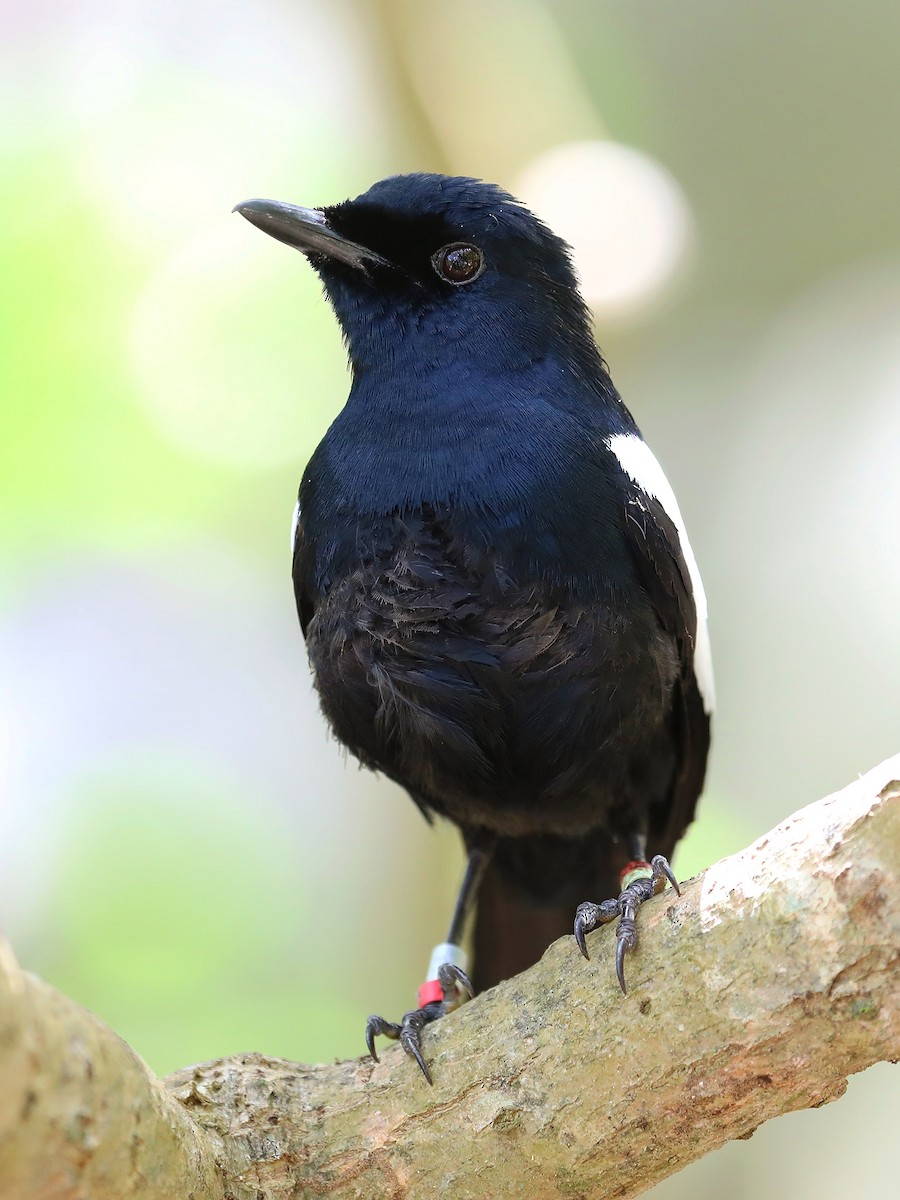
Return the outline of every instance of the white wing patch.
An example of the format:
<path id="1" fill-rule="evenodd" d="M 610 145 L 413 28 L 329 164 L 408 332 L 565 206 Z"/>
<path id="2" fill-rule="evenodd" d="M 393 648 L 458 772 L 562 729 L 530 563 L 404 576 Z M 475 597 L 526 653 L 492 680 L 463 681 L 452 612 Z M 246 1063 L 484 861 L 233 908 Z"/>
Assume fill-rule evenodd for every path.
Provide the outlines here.
<path id="1" fill-rule="evenodd" d="M 293 555 L 296 548 L 296 541 L 300 515 L 300 503 L 298 501 L 294 509 L 291 527 L 291 554 Z"/>
<path id="2" fill-rule="evenodd" d="M 697 629 L 694 659 L 694 668 L 698 686 L 707 713 L 712 713 L 715 702 L 715 693 L 708 625 L 708 609 L 706 596 L 698 566 L 689 541 L 680 509 L 673 491 L 659 463 L 647 444 L 640 437 L 630 434 L 621 434 L 607 438 L 607 444 L 625 472 L 642 491 L 659 502 L 677 530 L 681 549 L 689 574 L 697 616 Z"/>

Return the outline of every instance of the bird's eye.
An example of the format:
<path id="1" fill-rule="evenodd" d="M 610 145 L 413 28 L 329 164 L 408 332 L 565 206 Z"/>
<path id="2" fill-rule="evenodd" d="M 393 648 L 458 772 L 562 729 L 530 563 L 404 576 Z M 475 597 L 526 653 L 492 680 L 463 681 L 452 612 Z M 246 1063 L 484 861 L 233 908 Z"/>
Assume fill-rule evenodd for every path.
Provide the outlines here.
<path id="1" fill-rule="evenodd" d="M 459 285 L 473 281 L 481 274 L 484 268 L 484 256 L 476 246 L 464 243 L 453 243 L 443 247 L 432 256 L 432 265 L 440 277 L 451 284 Z"/>

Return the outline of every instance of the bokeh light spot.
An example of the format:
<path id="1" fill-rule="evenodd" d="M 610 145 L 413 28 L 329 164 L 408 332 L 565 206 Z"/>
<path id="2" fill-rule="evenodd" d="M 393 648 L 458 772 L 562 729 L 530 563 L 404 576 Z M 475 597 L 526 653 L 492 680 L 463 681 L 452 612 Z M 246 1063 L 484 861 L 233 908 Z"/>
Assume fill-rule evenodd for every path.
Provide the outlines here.
<path id="1" fill-rule="evenodd" d="M 645 309 L 663 293 L 684 261 L 691 239 L 692 224 L 688 204 L 677 182 L 659 163 L 636 149 L 611 141 L 582 141 L 558 146 L 534 159 L 520 176 L 516 190 L 521 199 L 572 245 L 585 299 L 598 315 L 624 318 Z"/>

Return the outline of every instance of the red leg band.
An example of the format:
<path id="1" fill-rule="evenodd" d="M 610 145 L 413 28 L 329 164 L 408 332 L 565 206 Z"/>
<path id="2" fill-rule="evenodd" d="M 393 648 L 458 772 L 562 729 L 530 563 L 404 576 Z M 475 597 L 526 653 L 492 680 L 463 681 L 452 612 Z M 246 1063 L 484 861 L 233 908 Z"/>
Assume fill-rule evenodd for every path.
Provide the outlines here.
<path id="1" fill-rule="evenodd" d="M 418 1007 L 423 1008 L 429 1003 L 443 1000 L 443 990 L 438 979 L 433 979 L 422 984 L 418 990 Z"/>

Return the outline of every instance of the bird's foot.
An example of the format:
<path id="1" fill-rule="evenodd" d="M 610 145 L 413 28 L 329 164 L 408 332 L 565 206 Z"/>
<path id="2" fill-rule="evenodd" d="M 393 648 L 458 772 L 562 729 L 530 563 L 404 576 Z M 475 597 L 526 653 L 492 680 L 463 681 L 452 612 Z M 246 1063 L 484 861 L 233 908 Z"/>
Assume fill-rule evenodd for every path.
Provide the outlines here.
<path id="1" fill-rule="evenodd" d="M 637 911 L 641 904 L 664 890 L 668 881 L 677 894 L 682 894 L 667 859 L 657 854 L 650 862 L 639 861 L 630 863 L 622 873 L 621 881 L 623 889 L 618 898 L 605 900 L 600 903 L 584 902 L 577 907 L 574 929 L 575 939 L 584 957 L 589 958 L 584 936 L 601 925 L 612 922 L 618 917 L 616 955 L 616 972 L 622 991 L 626 992 L 624 969 L 625 954 L 636 947 L 638 940 L 636 922 Z"/>
<path id="2" fill-rule="evenodd" d="M 371 1057 L 378 1063 L 374 1042 L 376 1036 L 383 1035 L 400 1042 L 407 1054 L 414 1058 L 430 1085 L 432 1078 L 421 1051 L 421 1037 L 424 1027 L 457 1008 L 467 999 L 474 995 L 474 989 L 466 973 L 456 963 L 445 961 L 437 967 L 436 978 L 429 979 L 418 991 L 419 1007 L 404 1014 L 400 1023 L 390 1022 L 379 1016 L 369 1016 L 365 1033 L 366 1043 Z"/>

